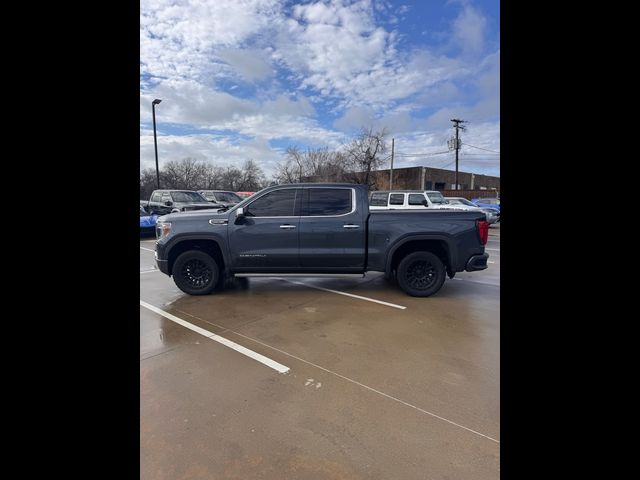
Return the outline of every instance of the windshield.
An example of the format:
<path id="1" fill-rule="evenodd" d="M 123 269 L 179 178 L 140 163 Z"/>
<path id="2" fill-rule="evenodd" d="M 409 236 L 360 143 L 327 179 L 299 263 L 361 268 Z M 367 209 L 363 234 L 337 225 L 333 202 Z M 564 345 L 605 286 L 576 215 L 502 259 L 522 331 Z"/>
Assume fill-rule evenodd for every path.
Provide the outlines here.
<path id="1" fill-rule="evenodd" d="M 230 192 L 215 192 L 215 197 L 218 201 L 232 203 L 238 203 L 243 200 L 239 196 L 234 193 Z"/>
<path id="2" fill-rule="evenodd" d="M 445 200 L 441 193 L 437 192 L 427 192 L 427 195 L 430 201 L 435 204 L 444 204 Z"/>
<path id="3" fill-rule="evenodd" d="M 207 203 L 207 200 L 200 194 L 196 192 L 185 191 L 183 192 L 172 192 L 171 196 L 174 202 L 191 203 Z"/>

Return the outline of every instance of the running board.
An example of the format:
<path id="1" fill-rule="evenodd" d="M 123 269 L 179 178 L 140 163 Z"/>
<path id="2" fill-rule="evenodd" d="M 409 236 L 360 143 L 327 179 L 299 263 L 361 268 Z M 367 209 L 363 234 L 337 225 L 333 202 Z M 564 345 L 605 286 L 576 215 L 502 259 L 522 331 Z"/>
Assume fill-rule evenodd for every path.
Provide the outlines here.
<path id="1" fill-rule="evenodd" d="M 366 273 L 347 274 L 333 273 L 307 273 L 309 274 L 301 273 L 291 273 L 287 274 L 283 273 L 237 273 L 233 276 L 238 278 L 259 277 L 289 277 L 287 278 L 296 277 L 319 278 L 364 278 Z"/>

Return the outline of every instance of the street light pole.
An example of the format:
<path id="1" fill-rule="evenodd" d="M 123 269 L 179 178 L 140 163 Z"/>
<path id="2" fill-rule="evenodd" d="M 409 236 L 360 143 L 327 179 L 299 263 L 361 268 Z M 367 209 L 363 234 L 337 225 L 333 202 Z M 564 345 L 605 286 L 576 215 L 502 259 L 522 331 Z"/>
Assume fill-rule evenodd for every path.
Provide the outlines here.
<path id="1" fill-rule="evenodd" d="M 152 102 L 153 129 L 154 133 L 155 160 L 156 165 L 157 189 L 160 189 L 160 180 L 158 164 L 158 155 L 157 140 L 156 127 L 155 110 L 155 106 L 160 103 L 161 103 L 162 99 L 154 99 Z"/>

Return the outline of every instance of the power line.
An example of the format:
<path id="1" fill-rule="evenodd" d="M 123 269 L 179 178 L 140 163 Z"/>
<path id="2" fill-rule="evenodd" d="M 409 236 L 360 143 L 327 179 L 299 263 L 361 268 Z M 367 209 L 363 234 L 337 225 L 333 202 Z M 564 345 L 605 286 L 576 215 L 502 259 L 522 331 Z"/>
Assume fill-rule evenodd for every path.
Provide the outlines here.
<path id="1" fill-rule="evenodd" d="M 469 156 L 469 155 L 474 156 L 479 156 L 496 155 L 500 156 L 500 153 L 496 153 L 482 154 L 477 154 L 471 153 L 461 152 L 462 155 Z"/>
<path id="2" fill-rule="evenodd" d="M 466 146 L 470 146 L 470 147 L 495 153 L 500 154 L 500 152 L 483 148 L 461 142 L 461 144 Z"/>
<path id="3" fill-rule="evenodd" d="M 416 157 L 428 156 L 439 155 L 443 154 L 450 153 L 449 151 L 443 151 L 439 152 L 419 153 L 396 153 L 395 156 L 409 157 L 418 156 Z"/>

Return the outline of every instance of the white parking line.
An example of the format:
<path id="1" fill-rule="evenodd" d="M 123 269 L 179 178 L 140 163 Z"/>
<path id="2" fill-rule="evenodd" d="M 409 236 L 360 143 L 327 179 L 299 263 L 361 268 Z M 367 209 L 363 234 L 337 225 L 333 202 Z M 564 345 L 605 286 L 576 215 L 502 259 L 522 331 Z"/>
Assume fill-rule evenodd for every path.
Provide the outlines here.
<path id="1" fill-rule="evenodd" d="M 199 334 L 228 347 L 281 373 L 289 372 L 289 368 L 262 355 L 227 339 L 190 323 L 148 303 L 140 300 L 140 306 L 144 307 L 174 322 Z"/>
<path id="2" fill-rule="evenodd" d="M 485 248 L 485 250 L 491 251 L 495 251 L 500 252 L 500 249 L 489 248 Z"/>
<path id="3" fill-rule="evenodd" d="M 350 297 L 371 302 L 376 303 L 395 308 L 405 310 L 407 307 L 366 297 L 347 293 L 339 291 L 316 286 L 308 284 L 302 282 L 294 281 L 279 277 L 276 277 L 281 280 L 288 281 L 286 282 L 302 285 L 307 287 L 329 292 Z"/>
<path id="4" fill-rule="evenodd" d="M 140 245 L 140 249 L 151 252 L 154 252 L 155 254 L 155 250 L 146 248 L 141 246 Z"/>
<path id="5" fill-rule="evenodd" d="M 157 269 L 152 269 L 150 270 L 140 271 L 140 274 L 147 273 L 155 272 L 159 272 L 159 270 Z"/>
<path id="6" fill-rule="evenodd" d="M 186 312 L 181 312 L 190 316 L 219 328 L 222 328 L 231 333 L 276 351 L 287 356 L 314 367 L 356 385 L 416 410 L 422 413 L 438 419 L 465 430 L 499 444 L 500 441 L 491 437 L 448 419 L 411 404 L 400 399 L 333 371 L 314 363 L 255 339 L 224 327 L 220 325 L 205 320 L 201 318 Z"/>
<path id="7" fill-rule="evenodd" d="M 464 278 L 455 277 L 453 280 L 462 281 L 492 286 L 496 287 L 500 287 L 500 284 L 496 284 L 487 282 L 483 282 L 475 280 Z"/>
<path id="8" fill-rule="evenodd" d="M 157 241 L 155 240 L 140 240 L 141 243 L 154 243 Z"/>

